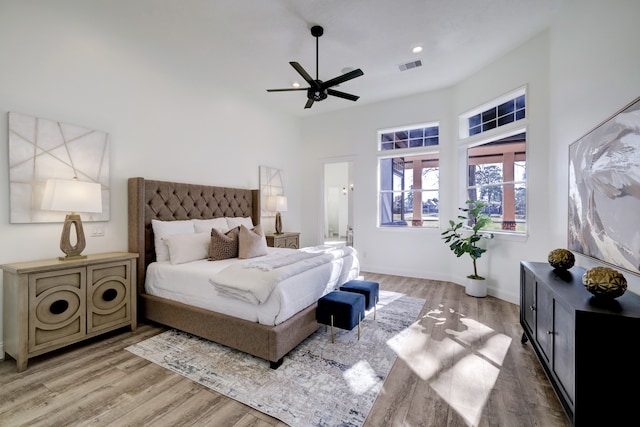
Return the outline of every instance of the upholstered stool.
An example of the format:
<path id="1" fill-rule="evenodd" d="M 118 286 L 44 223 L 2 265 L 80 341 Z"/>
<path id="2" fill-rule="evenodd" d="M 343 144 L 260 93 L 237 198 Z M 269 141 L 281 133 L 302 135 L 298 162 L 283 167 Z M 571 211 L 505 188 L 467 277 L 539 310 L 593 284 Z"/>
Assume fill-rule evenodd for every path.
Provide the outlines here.
<path id="1" fill-rule="evenodd" d="M 325 332 L 328 324 L 331 326 L 331 340 L 334 344 L 334 326 L 342 329 L 351 330 L 357 325 L 358 329 L 358 341 L 360 338 L 360 322 L 365 314 L 365 298 L 362 294 L 340 291 L 333 291 L 319 298 L 316 311 L 316 318 L 318 322 L 325 325 Z"/>
<path id="2" fill-rule="evenodd" d="M 367 310 L 374 309 L 374 320 L 376 317 L 376 305 L 379 300 L 379 284 L 378 282 L 362 280 L 350 280 L 342 285 L 339 290 L 343 291 L 357 293 L 361 294 L 365 296 L 365 305 Z"/>

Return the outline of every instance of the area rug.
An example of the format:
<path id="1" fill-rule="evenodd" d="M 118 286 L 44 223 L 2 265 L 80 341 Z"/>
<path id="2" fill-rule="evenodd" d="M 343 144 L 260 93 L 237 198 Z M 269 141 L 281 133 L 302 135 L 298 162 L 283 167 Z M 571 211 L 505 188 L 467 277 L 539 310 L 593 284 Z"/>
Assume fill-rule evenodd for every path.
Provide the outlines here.
<path id="1" fill-rule="evenodd" d="M 321 327 L 286 356 L 278 369 L 271 369 L 267 361 L 176 330 L 170 330 L 126 348 L 130 352 L 146 359 L 282 421 L 291 426 L 362 426 L 389 373 L 411 325 L 417 318 L 424 304 L 424 300 L 381 290 L 374 321 L 373 310 L 368 312 L 361 325 L 361 339 L 357 340 L 357 327 L 350 331 L 335 328 L 335 344 L 331 343 L 330 332 Z"/>

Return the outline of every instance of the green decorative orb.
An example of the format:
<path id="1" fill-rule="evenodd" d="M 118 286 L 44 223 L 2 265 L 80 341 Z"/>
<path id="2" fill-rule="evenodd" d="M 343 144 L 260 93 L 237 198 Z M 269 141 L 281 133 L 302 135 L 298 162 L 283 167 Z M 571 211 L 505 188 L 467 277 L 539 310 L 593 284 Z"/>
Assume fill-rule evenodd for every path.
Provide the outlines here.
<path id="1" fill-rule="evenodd" d="M 627 282 L 624 276 L 616 270 L 606 267 L 595 267 L 586 271 L 582 278 L 582 281 L 587 290 L 598 297 L 617 298 L 624 294 L 627 288 Z"/>
<path id="2" fill-rule="evenodd" d="M 573 253 L 566 249 L 554 249 L 549 253 L 548 258 L 548 262 L 553 268 L 565 270 L 569 269 L 574 266 L 575 262 L 575 258 Z"/>

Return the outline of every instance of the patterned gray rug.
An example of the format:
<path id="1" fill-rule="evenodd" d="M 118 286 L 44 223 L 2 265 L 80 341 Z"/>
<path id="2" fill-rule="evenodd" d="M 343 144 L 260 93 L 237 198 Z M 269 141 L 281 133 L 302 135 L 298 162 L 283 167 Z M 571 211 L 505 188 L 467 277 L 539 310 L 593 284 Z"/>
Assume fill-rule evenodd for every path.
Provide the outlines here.
<path id="1" fill-rule="evenodd" d="M 293 426 L 362 426 L 394 362 L 411 325 L 417 318 L 426 301 L 382 290 L 375 320 L 372 311 L 368 312 L 361 326 L 361 339 L 357 341 L 357 328 L 351 331 L 336 329 L 335 344 L 331 343 L 330 332 L 320 328 L 285 357 L 282 365 L 276 370 L 271 369 L 266 361 L 212 342 L 179 331 L 171 330 L 126 348 L 131 352 Z"/>

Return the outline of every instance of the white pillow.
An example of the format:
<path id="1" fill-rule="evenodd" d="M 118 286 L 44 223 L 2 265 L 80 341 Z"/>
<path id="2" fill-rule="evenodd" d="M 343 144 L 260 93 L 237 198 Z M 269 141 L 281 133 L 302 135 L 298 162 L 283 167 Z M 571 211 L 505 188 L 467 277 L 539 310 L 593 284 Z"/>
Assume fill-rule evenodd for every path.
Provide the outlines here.
<path id="1" fill-rule="evenodd" d="M 195 233 L 194 225 L 192 220 L 162 221 L 152 219 L 152 227 L 154 235 L 154 240 L 156 256 L 156 261 L 166 261 L 170 260 L 169 251 L 167 245 L 161 238 L 171 235 L 182 234 L 191 234 Z"/>
<path id="2" fill-rule="evenodd" d="M 204 232 L 202 233 L 196 233 L 172 235 L 166 236 L 162 239 L 167 245 L 169 252 L 171 264 L 180 264 L 197 260 L 208 258 L 210 241 L 210 233 Z"/>
<path id="3" fill-rule="evenodd" d="M 252 229 L 254 226 L 251 217 L 226 217 L 227 225 L 228 225 L 228 229 L 231 229 L 243 225 L 249 229 Z"/>
<path id="4" fill-rule="evenodd" d="M 207 219 L 194 219 L 195 233 L 206 232 L 210 233 L 212 228 L 215 228 L 225 234 L 229 229 L 226 218 L 218 217 L 219 218 Z"/>

